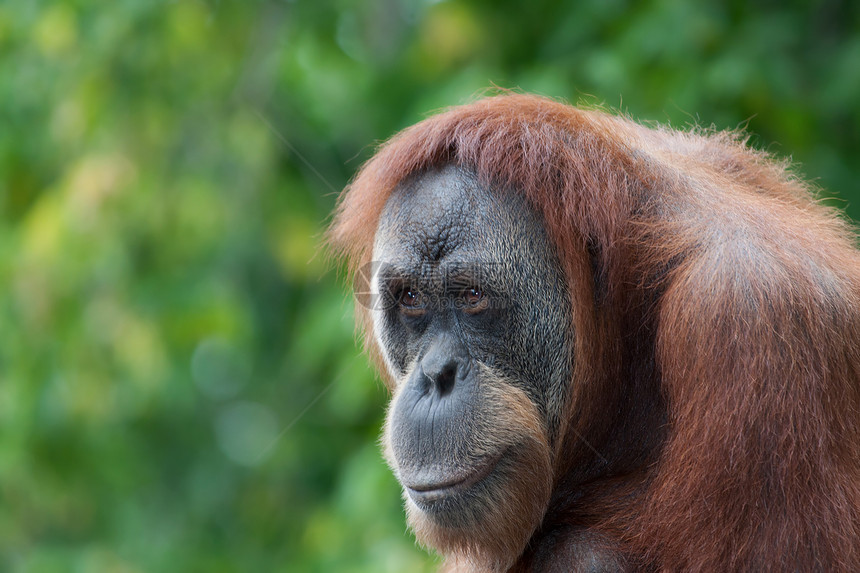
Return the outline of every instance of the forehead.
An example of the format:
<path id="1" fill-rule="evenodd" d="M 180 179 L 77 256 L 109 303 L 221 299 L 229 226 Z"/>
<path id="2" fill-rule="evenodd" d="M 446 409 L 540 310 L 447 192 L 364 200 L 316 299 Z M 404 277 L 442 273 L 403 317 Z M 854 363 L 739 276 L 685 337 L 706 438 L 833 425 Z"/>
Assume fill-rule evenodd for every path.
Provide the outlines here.
<path id="1" fill-rule="evenodd" d="M 453 166 L 448 166 L 427 172 L 400 184 L 390 196 L 383 211 L 377 231 L 374 249 L 375 260 L 437 262 L 444 260 L 478 256 L 498 249 L 503 238 L 523 224 L 517 222 L 519 218 L 534 219 L 535 215 L 518 194 L 490 190 L 480 185 L 471 173 Z"/>

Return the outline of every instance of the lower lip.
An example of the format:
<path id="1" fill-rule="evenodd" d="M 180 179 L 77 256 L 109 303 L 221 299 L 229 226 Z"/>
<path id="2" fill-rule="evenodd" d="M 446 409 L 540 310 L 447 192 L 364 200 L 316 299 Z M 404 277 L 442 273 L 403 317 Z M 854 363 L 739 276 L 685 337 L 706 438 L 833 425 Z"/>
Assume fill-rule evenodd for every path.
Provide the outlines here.
<path id="1" fill-rule="evenodd" d="M 472 487 L 486 478 L 494 471 L 500 461 L 504 456 L 505 452 L 503 452 L 492 459 L 486 464 L 463 479 L 452 483 L 445 483 L 416 489 L 406 486 L 406 489 L 411 499 L 417 503 L 423 504 L 435 502 L 445 498 L 465 491 Z"/>

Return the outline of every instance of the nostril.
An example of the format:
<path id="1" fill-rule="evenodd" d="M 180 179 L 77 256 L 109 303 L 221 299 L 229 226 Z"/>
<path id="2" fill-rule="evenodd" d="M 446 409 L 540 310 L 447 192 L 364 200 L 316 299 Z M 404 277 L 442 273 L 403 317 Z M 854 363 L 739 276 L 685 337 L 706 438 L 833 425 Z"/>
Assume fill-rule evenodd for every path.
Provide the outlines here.
<path id="1" fill-rule="evenodd" d="M 423 393 L 435 392 L 440 398 L 446 396 L 452 392 L 454 388 L 458 371 L 458 365 L 456 360 L 448 360 L 442 366 L 435 365 L 422 364 L 422 369 L 424 376 Z"/>
<path id="2" fill-rule="evenodd" d="M 440 396 L 443 397 L 451 393 L 454 387 L 457 374 L 457 364 L 454 362 L 450 362 L 444 366 L 437 377 L 435 384 L 437 390 Z"/>

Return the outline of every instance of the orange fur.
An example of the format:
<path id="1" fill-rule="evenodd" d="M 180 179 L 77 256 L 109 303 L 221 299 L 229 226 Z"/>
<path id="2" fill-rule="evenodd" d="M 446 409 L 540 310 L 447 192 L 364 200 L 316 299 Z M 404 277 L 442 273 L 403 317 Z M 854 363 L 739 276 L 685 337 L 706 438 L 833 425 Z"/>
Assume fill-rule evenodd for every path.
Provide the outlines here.
<path id="1" fill-rule="evenodd" d="M 575 366 L 567 418 L 552 477 L 554 493 L 543 528 L 566 523 L 599 531 L 624 548 L 641 567 L 664 570 L 717 571 L 721 570 L 860 571 L 860 262 L 853 232 L 834 212 L 814 201 L 807 187 L 764 153 L 752 150 L 734 134 L 646 128 L 627 119 L 579 109 L 534 96 L 504 94 L 438 114 L 396 135 L 365 165 L 342 196 L 329 239 L 355 270 L 369 260 L 379 215 L 391 191 L 404 177 L 450 162 L 474 171 L 484 184 L 520 190 L 541 214 L 563 263 L 572 296 Z M 665 424 L 651 425 L 625 417 L 627 411 L 665 407 Z M 358 308 L 359 324 L 369 327 L 365 310 Z"/>

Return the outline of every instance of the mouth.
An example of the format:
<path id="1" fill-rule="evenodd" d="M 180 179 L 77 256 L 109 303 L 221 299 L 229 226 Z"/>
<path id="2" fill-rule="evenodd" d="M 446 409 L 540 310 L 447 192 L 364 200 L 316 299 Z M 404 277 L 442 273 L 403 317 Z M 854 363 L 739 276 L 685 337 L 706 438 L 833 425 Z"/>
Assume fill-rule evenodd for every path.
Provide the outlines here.
<path id="1" fill-rule="evenodd" d="M 442 481 L 419 481 L 415 483 L 403 483 L 410 498 L 419 505 L 427 505 L 458 494 L 468 490 L 485 479 L 494 471 L 506 452 L 502 452 L 495 456 L 487 459 L 480 464 L 464 471 L 457 471 L 454 476 Z"/>

